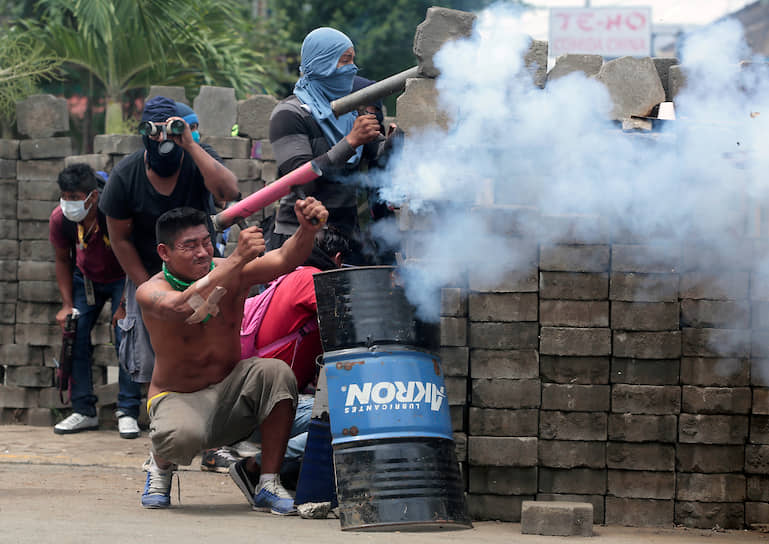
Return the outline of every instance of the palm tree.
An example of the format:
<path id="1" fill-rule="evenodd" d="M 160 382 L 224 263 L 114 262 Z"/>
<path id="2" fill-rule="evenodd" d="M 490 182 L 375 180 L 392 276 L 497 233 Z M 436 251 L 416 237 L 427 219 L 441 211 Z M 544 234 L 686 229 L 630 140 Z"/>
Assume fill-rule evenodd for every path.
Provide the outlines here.
<path id="1" fill-rule="evenodd" d="M 127 132 L 122 112 L 123 97 L 129 90 L 148 87 L 154 83 L 192 86 L 201 83 L 233 86 L 241 95 L 255 88 L 269 88 L 270 82 L 260 70 L 259 57 L 245 46 L 241 32 L 244 21 L 240 15 L 242 7 L 234 0 L 42 0 L 36 5 L 39 12 L 38 21 L 28 21 L 27 26 L 48 49 L 61 57 L 65 64 L 90 75 L 103 87 L 107 104 L 106 133 Z"/>

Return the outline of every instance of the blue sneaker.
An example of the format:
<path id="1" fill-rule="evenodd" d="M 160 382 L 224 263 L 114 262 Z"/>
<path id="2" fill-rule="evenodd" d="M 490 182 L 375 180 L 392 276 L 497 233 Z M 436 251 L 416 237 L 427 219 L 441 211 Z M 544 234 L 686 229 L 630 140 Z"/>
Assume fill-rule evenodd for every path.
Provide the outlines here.
<path id="1" fill-rule="evenodd" d="M 141 499 L 141 503 L 144 508 L 166 508 L 170 506 L 170 496 L 173 474 L 177 465 L 173 465 L 166 470 L 160 469 L 152 457 L 151 462 L 147 468 L 147 476 L 144 490 Z"/>
<path id="2" fill-rule="evenodd" d="M 291 515 L 296 515 L 297 511 L 295 507 L 293 498 L 281 484 L 279 477 L 277 477 L 265 483 L 254 496 L 253 509 L 261 511 L 268 511 L 274 514 L 286 516 Z"/>

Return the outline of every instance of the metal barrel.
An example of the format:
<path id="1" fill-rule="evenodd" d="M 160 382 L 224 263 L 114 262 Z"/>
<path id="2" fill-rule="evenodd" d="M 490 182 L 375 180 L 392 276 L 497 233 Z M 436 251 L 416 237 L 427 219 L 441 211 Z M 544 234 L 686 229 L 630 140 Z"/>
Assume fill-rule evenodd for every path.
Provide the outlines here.
<path id="1" fill-rule="evenodd" d="M 365 105 L 371 104 L 387 96 L 404 90 L 407 78 L 414 78 L 418 77 L 418 66 L 413 67 L 368 86 L 341 98 L 335 100 L 331 102 L 331 108 L 335 116 L 338 117 Z"/>

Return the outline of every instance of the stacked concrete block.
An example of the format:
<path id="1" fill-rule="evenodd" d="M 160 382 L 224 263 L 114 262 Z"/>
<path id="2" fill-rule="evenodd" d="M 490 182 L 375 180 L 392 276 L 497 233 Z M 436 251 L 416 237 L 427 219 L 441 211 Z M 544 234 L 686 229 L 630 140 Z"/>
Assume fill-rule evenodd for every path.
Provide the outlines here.
<path id="1" fill-rule="evenodd" d="M 749 418 L 752 400 L 745 365 L 751 354 L 750 339 L 751 316 L 749 294 L 752 245 L 735 239 L 731 251 L 736 252 L 733 258 L 726 259 L 700 244 L 691 243 L 684 246 L 680 289 L 682 338 L 682 400 L 677 451 L 677 486 L 676 523 L 697 527 L 710 528 L 717 525 L 726 528 L 740 528 L 744 525 L 746 478 L 742 470 L 749 471 L 745 443 L 749 433 Z"/>
<path id="2" fill-rule="evenodd" d="M 606 523 L 636 526 L 667 526 L 673 524 L 675 492 L 675 450 L 677 417 L 681 410 L 681 389 L 679 385 L 681 346 L 678 294 L 680 251 L 675 244 L 647 245 L 628 243 L 634 240 L 619 240 L 612 247 L 612 265 L 610 285 L 611 323 L 613 339 L 611 377 L 612 399 L 607 450 L 608 473 L 606 507 Z"/>
<path id="3" fill-rule="evenodd" d="M 209 136 L 231 136 L 233 127 L 237 121 L 237 103 L 234 89 L 226 87 L 206 86 L 201 86 L 198 95 L 194 100 L 192 108 L 198 116 L 201 134 Z"/>
<path id="4" fill-rule="evenodd" d="M 0 319 L 0 345 L 13 344 L 14 340 L 14 329 L 18 288 L 17 265 L 19 254 L 17 208 L 18 191 L 16 174 L 19 152 L 19 142 L 15 140 L 0 140 Z"/>
<path id="5" fill-rule="evenodd" d="M 574 501 L 591 503 L 597 523 L 603 523 L 606 482 L 606 446 L 607 418 L 610 404 L 609 373 L 609 356 L 611 352 L 611 333 L 609 327 L 608 277 L 610 246 L 596 238 L 596 244 L 577 244 L 571 239 L 541 245 L 539 263 L 540 285 L 539 318 L 540 328 L 540 377 L 542 381 L 542 399 L 539 428 L 539 477 L 538 501 Z M 558 218 L 544 218 L 552 222 Z M 577 225 L 582 222 L 572 217 Z"/>
<path id="6" fill-rule="evenodd" d="M 666 100 L 666 92 L 661 82 L 655 65 L 651 58 L 622 57 L 604 63 L 595 78 L 606 86 L 613 102 L 612 119 L 619 120 L 626 119 L 632 116 L 649 116 L 655 106 Z"/>

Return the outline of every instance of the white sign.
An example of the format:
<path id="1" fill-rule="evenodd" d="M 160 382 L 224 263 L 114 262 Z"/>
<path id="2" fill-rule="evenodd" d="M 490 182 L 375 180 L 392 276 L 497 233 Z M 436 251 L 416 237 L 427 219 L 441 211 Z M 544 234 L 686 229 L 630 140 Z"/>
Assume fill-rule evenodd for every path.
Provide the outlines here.
<path id="1" fill-rule="evenodd" d="M 594 8 L 551 8 L 549 19 L 549 56 L 556 57 L 567 53 L 580 54 L 595 54 L 607 57 L 634 56 L 649 56 L 651 52 L 651 7 L 596 7 Z"/>

